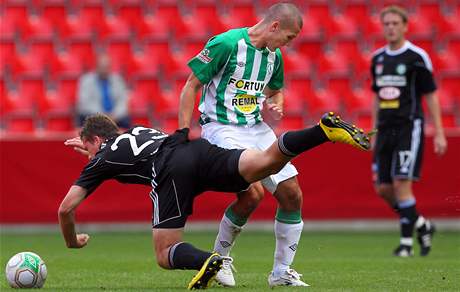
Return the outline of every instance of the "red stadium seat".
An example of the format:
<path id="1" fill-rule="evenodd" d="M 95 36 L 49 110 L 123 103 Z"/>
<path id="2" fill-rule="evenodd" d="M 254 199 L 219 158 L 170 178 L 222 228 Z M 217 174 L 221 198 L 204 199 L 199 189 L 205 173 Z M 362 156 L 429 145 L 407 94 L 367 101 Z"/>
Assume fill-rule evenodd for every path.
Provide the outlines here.
<path id="1" fill-rule="evenodd" d="M 284 70 L 288 76 L 304 76 L 309 77 L 312 73 L 312 68 L 310 60 L 295 51 L 283 49 L 283 54 Z"/>
<path id="2" fill-rule="evenodd" d="M 103 5 L 101 1 L 93 1 L 90 3 L 83 3 L 81 9 L 80 7 L 79 15 L 79 19 L 90 24 L 93 29 L 95 28 L 97 32 L 98 31 L 99 31 L 103 28 L 104 24 L 105 16 L 104 9 Z"/>
<path id="3" fill-rule="evenodd" d="M 327 19 L 325 24 L 326 30 L 326 37 L 329 39 L 355 39 L 358 35 L 358 28 L 354 20 L 343 15 L 335 15 Z"/>
<path id="4" fill-rule="evenodd" d="M 129 40 L 115 40 L 109 42 L 106 46 L 106 53 L 110 56 L 112 67 L 115 71 L 122 72 L 126 72 L 131 64 L 132 57 L 133 53 Z"/>
<path id="5" fill-rule="evenodd" d="M 163 18 L 157 17 L 150 15 L 145 15 L 141 20 L 138 29 L 138 34 L 137 36 L 139 40 L 147 40 L 160 41 L 167 42 L 170 35 L 170 27 L 167 22 Z"/>
<path id="6" fill-rule="evenodd" d="M 345 104 L 345 111 L 351 114 L 358 114 L 356 115 L 365 114 L 370 114 L 375 96 L 375 94 L 370 88 L 364 87 L 360 87 L 362 88 L 357 88 L 341 95 L 342 96 L 342 100 Z"/>
<path id="7" fill-rule="evenodd" d="M 253 2 L 249 3 L 235 3 L 231 7 L 227 14 L 221 16 L 223 26 L 225 31 L 237 27 L 242 27 L 251 26 L 258 22 L 258 18 Z"/>
<path id="8" fill-rule="evenodd" d="M 47 66 L 45 64 L 42 59 L 37 58 L 32 54 L 27 53 L 19 55 L 15 58 L 14 66 L 12 68 L 12 77 L 17 79 L 20 75 L 33 76 L 42 76 L 45 74 Z"/>
<path id="9" fill-rule="evenodd" d="M 49 64 L 51 60 L 53 60 L 55 55 L 54 44 L 52 40 L 44 39 L 40 40 L 35 40 L 30 42 L 28 54 L 30 54 L 39 59 L 45 64 Z"/>
<path id="10" fill-rule="evenodd" d="M 100 37 L 103 39 L 122 39 L 127 40 L 132 36 L 133 30 L 124 20 L 116 16 L 111 15 L 104 18 L 100 32 Z"/>
<path id="11" fill-rule="evenodd" d="M 6 94 L 2 103 L 2 115 L 5 125 L 6 130 L 13 132 L 25 132 L 32 133 L 35 129 L 35 121 L 36 111 L 35 100 L 31 99 L 31 95 L 24 95 L 21 93 L 8 91 Z"/>
<path id="12" fill-rule="evenodd" d="M 323 30 L 324 30 L 322 26 L 320 26 L 316 19 L 306 14 L 303 14 L 303 25 L 302 29 L 297 37 L 293 42 L 294 44 L 299 42 L 299 40 L 321 40 L 324 34 Z"/>
<path id="13" fill-rule="evenodd" d="M 432 55 L 433 68 L 434 68 L 435 73 L 438 72 L 441 74 L 446 73 L 453 73 L 457 72 L 460 73 L 460 58 L 452 52 L 450 51 L 441 51 L 436 54 Z"/>
<path id="14" fill-rule="evenodd" d="M 298 52 L 302 55 L 309 60 L 316 60 L 323 54 L 322 45 L 323 43 L 321 39 L 301 39 L 297 41 L 295 39 L 294 42 L 295 42 Z"/>
<path id="15" fill-rule="evenodd" d="M 12 39 L 0 39 L 0 70 L 2 75 L 6 73 L 5 72 L 6 68 L 10 68 L 14 65 L 14 61 L 16 57 L 16 42 Z"/>
<path id="16" fill-rule="evenodd" d="M 350 60 L 354 60 L 357 56 L 361 55 L 361 50 L 357 39 L 355 38 L 340 38 L 342 39 L 337 39 L 334 44 L 334 50 L 338 52 L 340 52 Z"/>
<path id="17" fill-rule="evenodd" d="M 132 28 L 136 28 L 140 27 L 143 17 L 144 19 L 143 10 L 140 1 L 134 1 L 131 3 L 127 3 L 124 1 L 126 3 L 119 3 L 121 1 L 113 1 L 118 3 L 114 3 L 118 5 L 119 5 L 117 11 L 117 16 L 130 26 Z"/>
<path id="18" fill-rule="evenodd" d="M 43 128 L 48 131 L 70 131 L 74 129 L 74 101 L 71 99 L 61 95 L 59 91 L 48 91 L 40 96 L 39 105 L 39 113 L 43 123 Z"/>
<path id="19" fill-rule="evenodd" d="M 152 111 L 152 106 L 158 103 L 162 104 L 161 103 L 161 92 L 160 87 L 159 80 L 154 77 L 142 76 L 133 81 L 133 85 L 132 94 L 135 99 L 131 105 L 130 110 L 142 112 L 142 109 L 137 107 L 142 104 L 150 106 L 150 111 Z M 136 104 L 136 107 L 133 105 Z"/>
<path id="20" fill-rule="evenodd" d="M 153 112 L 151 100 L 148 98 L 150 97 L 143 92 L 134 90 L 130 92 L 129 103 L 129 112 L 132 120 L 132 124 L 135 125 L 151 126 L 150 124 L 151 117 L 154 113 Z"/>
<path id="21" fill-rule="evenodd" d="M 65 22 L 62 28 L 60 28 L 60 34 L 62 39 L 90 40 L 94 35 L 97 32 L 92 25 L 88 19 L 83 18 L 78 15 L 68 15 L 65 20 Z"/>
<path id="22" fill-rule="evenodd" d="M 442 21 L 438 27 L 439 29 L 439 33 L 438 38 L 441 40 L 449 39 L 454 38 L 460 38 L 460 12 L 459 10 L 458 14 L 453 13 L 446 15 L 442 18 Z"/>
<path id="23" fill-rule="evenodd" d="M 303 129 L 305 127 L 304 118 L 301 116 L 285 116 L 280 120 L 275 122 L 276 126 L 274 128 L 275 132 L 279 135 L 287 131 Z"/>
<path id="24" fill-rule="evenodd" d="M 147 42 L 144 46 L 144 52 L 146 55 L 150 55 L 152 57 L 157 57 L 160 62 L 160 64 L 167 65 L 170 61 L 171 50 L 170 45 L 167 41 L 159 41 L 154 40 Z"/>
<path id="25" fill-rule="evenodd" d="M 61 77 L 71 77 L 75 78 L 79 76 L 84 72 L 84 68 L 82 63 L 77 55 L 71 54 L 68 52 L 62 52 L 55 57 L 53 65 L 51 74 L 53 79 Z"/>
<path id="26" fill-rule="evenodd" d="M 330 11 L 330 7 L 328 1 L 324 1 L 318 0 L 320 1 L 309 1 L 308 5 L 307 6 L 306 12 L 308 16 L 314 18 L 318 24 L 319 23 L 322 27 L 325 27 L 327 22 L 331 15 Z"/>
<path id="27" fill-rule="evenodd" d="M 42 4 L 42 16 L 46 19 L 55 27 L 60 30 L 60 28 L 64 27 L 66 22 L 67 14 L 67 10 L 65 1 L 43 1 L 46 2 Z"/>
<path id="28" fill-rule="evenodd" d="M 18 26 L 15 24 L 15 20 L 11 18 L 9 18 L 5 15 L 0 15 L 1 31 L 0 39 L 3 40 L 9 39 L 13 39 L 17 36 L 16 35 L 20 34 L 20 30 Z"/>
<path id="29" fill-rule="evenodd" d="M 4 28 L 6 33 L 12 29 L 14 29 L 15 33 L 21 33 L 27 27 L 28 23 L 28 13 L 27 6 L 20 3 L 15 4 L 11 3 L 3 6 L 3 17 L 1 18 L 2 22 L 2 36 Z"/>
<path id="30" fill-rule="evenodd" d="M 305 98 L 305 94 L 306 90 L 302 91 L 299 91 L 294 88 L 288 87 L 285 88 L 287 89 L 283 90 L 284 98 L 283 113 L 284 111 L 285 116 L 301 116 L 305 113 L 306 109 Z"/>
<path id="31" fill-rule="evenodd" d="M 91 70 L 95 65 L 95 52 L 93 46 L 92 40 L 80 39 L 70 39 L 67 45 L 67 51 L 70 55 L 75 56 L 81 61 L 82 67 L 84 71 Z"/>
<path id="32" fill-rule="evenodd" d="M 338 51 L 329 51 L 320 56 L 318 66 L 318 71 L 321 75 L 325 75 L 325 74 L 329 75 L 342 76 L 349 76 L 351 65 L 349 62 L 349 60 L 342 52 Z"/>
<path id="33" fill-rule="evenodd" d="M 226 30 L 222 22 L 221 23 L 221 18 L 219 13 L 217 9 L 216 3 L 214 1 L 207 3 L 196 3 L 194 9 L 192 13 L 193 14 L 192 19 L 199 20 L 203 21 L 207 31 L 208 31 L 208 35 L 213 35 L 221 33 Z"/>
<path id="34" fill-rule="evenodd" d="M 49 21 L 49 20 L 44 17 L 33 15 L 28 15 L 27 25 L 23 31 L 22 36 L 23 39 L 30 40 L 43 39 L 50 40 L 54 37 L 55 31 L 54 27 Z"/>
<path id="35" fill-rule="evenodd" d="M 325 112 L 332 111 L 339 112 L 340 108 L 340 101 L 336 93 L 326 89 L 320 89 L 316 90 L 309 95 L 305 97 L 309 113 L 314 116 L 318 116 Z"/>
<path id="36" fill-rule="evenodd" d="M 129 67 L 127 68 L 128 70 L 126 73 L 134 78 L 137 76 L 156 76 L 160 71 L 160 61 L 158 57 L 153 55 L 138 52 L 133 55 L 132 60 Z"/>

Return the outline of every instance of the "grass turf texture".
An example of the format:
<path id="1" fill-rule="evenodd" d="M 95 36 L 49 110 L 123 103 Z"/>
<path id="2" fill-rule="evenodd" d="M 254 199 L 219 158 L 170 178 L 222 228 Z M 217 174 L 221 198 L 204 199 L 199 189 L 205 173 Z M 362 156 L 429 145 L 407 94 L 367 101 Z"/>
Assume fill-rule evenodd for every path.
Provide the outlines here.
<path id="1" fill-rule="evenodd" d="M 416 244 L 416 256 L 408 259 L 396 258 L 390 255 L 398 240 L 398 233 L 380 232 L 304 232 L 298 249 L 294 267 L 297 271 L 304 274 L 303 279 L 312 286 L 309 291 L 460 291 L 460 234 L 452 232 L 439 232 L 435 235 L 433 252 L 425 259 L 417 255 L 419 249 Z M 1 234 L 1 263 L 3 267 L 13 254 L 23 251 L 32 251 L 38 253 L 46 262 L 48 269 L 48 278 L 43 289 L 51 291 L 184 291 L 196 271 L 169 271 L 160 269 L 154 261 L 150 233 L 93 233 L 87 247 L 79 250 L 66 249 L 60 234 L 21 235 Z M 273 233 L 255 232 L 243 232 L 238 241 L 233 253 L 237 270 L 236 277 L 238 290 L 253 291 L 264 291 L 268 289 L 267 278 L 272 266 L 275 239 Z M 207 232 L 187 233 L 184 239 L 203 249 L 211 249 L 215 238 L 215 233 Z M 9 287 L 3 274 L 0 278 L 0 290 L 4 291 Z M 276 288 L 277 291 L 296 291 L 305 289 L 287 287 L 289 288 Z M 210 290 L 215 291 L 225 289 L 214 285 Z"/>

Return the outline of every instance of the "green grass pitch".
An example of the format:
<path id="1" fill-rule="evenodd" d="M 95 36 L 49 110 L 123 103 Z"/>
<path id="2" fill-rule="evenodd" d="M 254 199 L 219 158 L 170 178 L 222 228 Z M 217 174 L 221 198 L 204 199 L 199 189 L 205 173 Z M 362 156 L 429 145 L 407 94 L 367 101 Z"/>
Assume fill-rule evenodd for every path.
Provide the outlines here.
<path id="1" fill-rule="evenodd" d="M 460 234 L 452 232 L 438 232 L 434 240 L 433 252 L 425 259 L 418 256 L 418 246 L 415 257 L 407 259 L 395 258 L 390 253 L 398 242 L 398 232 L 310 232 L 304 231 L 293 267 L 304 275 L 303 279 L 311 285 L 309 291 L 460 291 Z M 79 250 L 66 249 L 60 234 L 17 235 L 1 234 L 1 264 L 5 267 L 7 261 L 13 254 L 23 251 L 32 251 L 38 253 L 46 262 L 48 269 L 48 278 L 43 289 L 49 291 L 184 291 L 186 286 L 195 273 L 194 271 L 169 271 L 160 269 L 155 263 L 151 243 L 151 236 L 148 231 L 144 233 L 93 233 L 87 247 Z M 237 270 L 236 277 L 238 288 L 232 290 L 255 291 L 268 291 L 267 277 L 272 267 L 274 244 L 274 234 L 265 232 L 243 232 L 238 240 L 233 253 Z M 215 238 L 215 232 L 196 232 L 187 234 L 184 239 L 204 249 L 211 249 Z M 4 275 L 0 279 L 0 291 L 9 290 Z M 297 291 L 305 289 L 288 287 L 275 289 L 278 291 Z M 216 291 L 224 289 L 214 286 L 211 290 Z"/>

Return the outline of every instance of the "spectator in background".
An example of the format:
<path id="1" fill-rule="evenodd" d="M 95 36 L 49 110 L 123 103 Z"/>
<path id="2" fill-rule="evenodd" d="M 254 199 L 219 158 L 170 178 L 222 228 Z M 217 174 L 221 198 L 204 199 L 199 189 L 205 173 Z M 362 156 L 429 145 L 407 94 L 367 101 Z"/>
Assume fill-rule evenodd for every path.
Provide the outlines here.
<path id="1" fill-rule="evenodd" d="M 115 73 L 111 72 L 111 64 L 109 56 L 105 54 L 98 55 L 96 70 L 85 74 L 79 79 L 77 98 L 77 111 L 80 127 L 87 116 L 97 113 L 104 113 L 110 116 L 122 128 L 129 128 L 131 123 L 128 111 L 128 98 L 125 83 L 121 76 Z"/>

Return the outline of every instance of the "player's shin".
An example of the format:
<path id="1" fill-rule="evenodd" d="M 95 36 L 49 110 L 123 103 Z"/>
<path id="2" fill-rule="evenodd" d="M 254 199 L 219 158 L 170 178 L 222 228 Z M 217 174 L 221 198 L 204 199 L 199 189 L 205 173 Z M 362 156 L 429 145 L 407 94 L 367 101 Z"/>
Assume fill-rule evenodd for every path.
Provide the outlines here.
<path id="1" fill-rule="evenodd" d="M 229 256 L 232 247 L 235 240 L 240 233 L 248 218 L 239 217 L 232 209 L 230 205 L 225 212 L 220 223 L 219 230 L 218 234 L 215 241 L 214 250 L 216 252 L 223 256 Z"/>
<path id="2" fill-rule="evenodd" d="M 278 140 L 278 145 L 281 152 L 286 155 L 292 157 L 322 144 L 330 140 L 328 138 L 319 125 L 317 125 L 310 128 L 305 129 L 296 131 L 289 131 L 281 135 Z"/>
<path id="3" fill-rule="evenodd" d="M 295 256 L 303 227 L 303 220 L 302 222 L 300 211 L 286 212 L 278 209 L 276 215 L 274 228 L 275 228 L 276 245 L 275 250 L 273 272 L 275 276 L 281 275 L 290 268 Z"/>
<path id="4" fill-rule="evenodd" d="M 188 243 L 184 242 L 179 242 L 170 247 L 168 257 L 169 261 L 169 265 L 171 269 L 179 269 L 196 270 L 200 270 L 203 265 L 208 258 L 212 255 L 212 253 L 200 250 L 196 248 L 192 245 Z"/>

